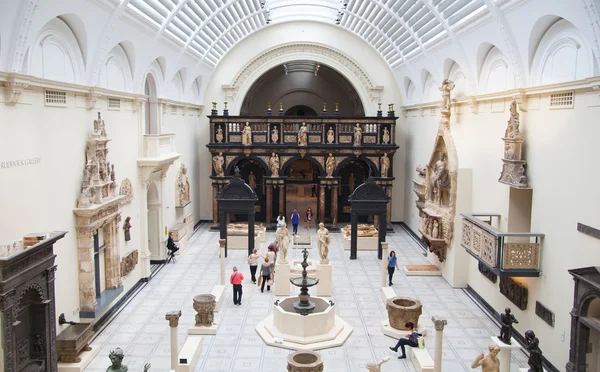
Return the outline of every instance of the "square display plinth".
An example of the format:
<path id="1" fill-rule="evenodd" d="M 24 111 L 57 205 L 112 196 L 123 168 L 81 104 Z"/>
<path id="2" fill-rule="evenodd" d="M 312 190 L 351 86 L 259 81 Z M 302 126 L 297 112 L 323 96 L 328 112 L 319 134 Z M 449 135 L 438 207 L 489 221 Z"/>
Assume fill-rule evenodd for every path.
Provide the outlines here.
<path id="1" fill-rule="evenodd" d="M 330 263 L 325 264 L 317 263 L 317 278 L 320 280 L 316 287 L 316 292 L 317 296 L 326 297 L 332 297 L 332 264 Z"/>
<path id="2" fill-rule="evenodd" d="M 441 272 L 437 266 L 433 265 L 407 265 L 403 267 L 403 271 L 406 276 L 441 276 Z"/>
<path id="3" fill-rule="evenodd" d="M 217 333 L 218 325 L 218 318 L 215 317 L 213 324 L 209 327 L 203 326 L 193 326 L 188 329 L 188 334 L 191 335 L 214 335 Z"/>
<path id="4" fill-rule="evenodd" d="M 307 248 L 311 248 L 311 236 L 309 235 L 294 235 L 293 238 L 293 243 L 292 247 L 295 248 L 302 248 L 300 249 Z"/>
<path id="5" fill-rule="evenodd" d="M 362 251 L 377 251 L 378 249 L 379 237 L 357 237 L 357 250 Z M 342 243 L 344 250 L 351 250 L 351 237 L 346 235 L 341 236 Z"/>
<path id="6" fill-rule="evenodd" d="M 98 354 L 101 348 L 100 346 L 96 345 L 90 345 L 91 351 L 84 351 L 79 354 L 81 361 L 78 363 L 66 363 L 60 362 L 57 364 L 58 368 L 58 372 L 82 372 L 91 362 Z"/>
<path id="7" fill-rule="evenodd" d="M 275 287 L 275 296 L 290 296 L 290 279 L 291 275 L 289 262 L 281 263 L 277 262 L 275 266 L 276 279 L 274 283 Z"/>
<path id="8" fill-rule="evenodd" d="M 509 345 L 504 343 L 498 337 L 492 336 L 491 338 L 492 342 L 496 344 L 500 347 L 500 351 L 497 357 L 500 362 L 500 372 L 510 372 L 511 356 L 512 350 L 516 350 L 521 349 L 521 347 L 516 340 L 512 339 L 513 344 Z"/>

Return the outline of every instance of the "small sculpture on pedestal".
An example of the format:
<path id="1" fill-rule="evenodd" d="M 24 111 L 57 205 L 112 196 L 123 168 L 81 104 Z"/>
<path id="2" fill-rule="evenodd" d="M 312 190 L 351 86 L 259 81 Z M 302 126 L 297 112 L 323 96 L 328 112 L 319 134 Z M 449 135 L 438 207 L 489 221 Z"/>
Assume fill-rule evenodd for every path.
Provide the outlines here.
<path id="1" fill-rule="evenodd" d="M 329 264 L 328 255 L 330 241 L 329 232 L 325 227 L 323 223 L 320 223 L 318 233 L 318 246 L 319 252 L 321 259 L 321 264 Z"/>
<path id="2" fill-rule="evenodd" d="M 216 299 L 214 295 L 210 294 L 203 294 L 193 297 L 193 308 L 197 313 L 195 317 L 195 327 L 209 327 L 213 326 L 214 320 L 214 313 L 216 306 Z"/>
<path id="3" fill-rule="evenodd" d="M 356 146 L 360 146 L 362 143 L 362 128 L 361 128 L 359 123 L 356 123 L 356 125 L 354 129 L 354 138 L 353 145 Z"/>
<path id="4" fill-rule="evenodd" d="M 439 223 L 437 219 L 436 218 L 433 222 L 433 224 L 431 230 L 431 237 L 435 239 L 437 239 L 440 237 L 439 230 Z"/>
<path id="5" fill-rule="evenodd" d="M 389 130 L 385 127 L 384 126 L 383 132 L 382 143 L 385 144 L 389 144 L 390 142 L 390 135 Z"/>
<path id="6" fill-rule="evenodd" d="M 528 372 L 543 372 L 542 359 L 542 352 L 539 346 L 539 339 L 535 335 L 535 333 L 531 330 L 525 331 L 525 336 L 526 348 L 529 352 L 528 364 L 530 368 L 529 368 Z"/>
<path id="7" fill-rule="evenodd" d="M 247 146 L 253 145 L 252 144 L 252 129 L 248 122 L 246 122 L 244 129 L 243 127 L 242 136 L 242 145 Z"/>
<path id="8" fill-rule="evenodd" d="M 223 153 L 221 151 L 219 154 L 214 156 L 213 159 L 213 167 L 215 171 L 216 176 L 221 177 L 225 176 L 224 175 L 224 171 L 223 167 L 224 163 Z"/>
<path id="9" fill-rule="evenodd" d="M 511 315 L 511 308 L 505 308 L 505 313 L 500 315 L 501 328 L 501 332 L 499 338 L 499 340 L 503 342 L 508 345 L 511 345 L 511 335 L 513 328 L 512 324 L 517 324 L 519 323 L 512 313 Z"/>
<path id="10" fill-rule="evenodd" d="M 109 354 L 109 358 L 111 361 L 112 365 L 107 368 L 107 372 L 128 372 L 128 367 L 122 363 L 124 357 L 124 353 L 121 348 L 117 347 L 115 350 L 111 350 Z M 150 368 L 152 366 L 148 363 L 144 365 L 144 372 L 147 372 Z"/>
<path id="11" fill-rule="evenodd" d="M 388 173 L 390 166 L 390 161 L 387 153 L 385 154 L 384 154 L 380 161 L 381 163 L 381 176 L 382 178 L 386 178 L 388 177 Z"/>
<path id="12" fill-rule="evenodd" d="M 329 127 L 327 134 L 327 140 L 328 144 L 332 144 L 335 143 L 335 134 L 333 128 L 334 127 Z"/>
<path id="13" fill-rule="evenodd" d="M 306 123 L 302 123 L 302 125 L 299 130 L 298 135 L 298 146 L 307 146 L 308 142 L 308 128 L 306 127 Z"/>
<path id="14" fill-rule="evenodd" d="M 512 101 L 510 108 L 510 115 L 505 132 L 505 136 L 501 139 L 505 142 L 504 149 L 503 165 L 500 177 L 499 182 L 518 188 L 527 188 L 527 178 L 525 174 L 525 169 L 526 161 L 522 159 L 522 146 L 524 141 L 520 131 L 520 117 L 516 101 Z"/>
<path id="15" fill-rule="evenodd" d="M 389 361 L 390 357 L 388 356 L 386 356 L 378 362 L 370 362 L 366 364 L 366 367 L 369 372 L 381 372 L 381 365 Z"/>
<path id="16" fill-rule="evenodd" d="M 130 233 L 131 225 L 130 223 L 131 217 L 127 217 L 125 220 L 123 227 L 125 239 L 125 241 L 129 241 L 131 240 Z"/>
<path id="17" fill-rule="evenodd" d="M 284 223 L 279 227 L 277 228 L 276 233 L 276 240 L 279 247 L 281 253 L 278 261 L 280 264 L 284 264 L 288 263 L 286 259 L 287 257 L 288 249 L 290 242 L 290 238 L 286 223 Z"/>
<path id="18" fill-rule="evenodd" d="M 279 137 L 279 132 L 277 127 L 275 127 L 271 132 L 271 140 L 274 144 L 278 143 Z"/>
<path id="19" fill-rule="evenodd" d="M 223 132 L 223 128 L 222 130 L 221 125 L 219 125 L 217 126 L 216 135 L 216 139 L 217 143 L 221 143 L 222 142 L 224 137 Z"/>
<path id="20" fill-rule="evenodd" d="M 272 153 L 272 155 L 269 161 L 269 167 L 271 171 L 271 176 L 274 177 L 279 177 L 279 170 L 280 164 L 278 155 L 274 153 Z"/>
<path id="21" fill-rule="evenodd" d="M 488 346 L 489 351 L 488 355 L 484 356 L 484 354 L 480 354 L 475 360 L 470 367 L 473 369 L 480 367 L 482 367 L 482 372 L 499 372 L 500 365 L 500 361 L 497 357 L 497 355 L 501 350 L 499 346 L 493 343 Z"/>
<path id="22" fill-rule="evenodd" d="M 102 137 L 106 137 L 106 133 L 104 121 L 101 118 L 101 114 L 102 113 L 98 112 L 98 119 L 94 121 L 94 134 Z"/>
<path id="23" fill-rule="evenodd" d="M 333 177 L 333 174 L 335 170 L 335 159 L 332 154 L 333 153 L 330 153 L 327 159 L 326 164 L 326 176 L 330 178 L 331 177 Z"/>

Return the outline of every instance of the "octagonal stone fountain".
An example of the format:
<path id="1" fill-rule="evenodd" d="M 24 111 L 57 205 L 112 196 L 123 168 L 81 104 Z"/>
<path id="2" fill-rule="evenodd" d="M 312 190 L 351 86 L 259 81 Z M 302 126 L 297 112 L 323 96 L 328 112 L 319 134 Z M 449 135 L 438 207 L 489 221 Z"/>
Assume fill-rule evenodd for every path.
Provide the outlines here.
<path id="1" fill-rule="evenodd" d="M 267 345 L 294 350 L 316 350 L 342 346 L 353 330 L 351 326 L 336 315 L 334 303 L 325 298 L 309 296 L 308 289 L 318 283 L 318 279 L 309 277 L 306 269 L 307 265 L 308 251 L 304 248 L 303 253 L 304 259 L 302 263 L 303 271 L 301 277 L 289 279 L 291 283 L 300 288 L 299 296 L 286 297 L 275 302 L 272 313 L 255 327 L 256 331 Z"/>

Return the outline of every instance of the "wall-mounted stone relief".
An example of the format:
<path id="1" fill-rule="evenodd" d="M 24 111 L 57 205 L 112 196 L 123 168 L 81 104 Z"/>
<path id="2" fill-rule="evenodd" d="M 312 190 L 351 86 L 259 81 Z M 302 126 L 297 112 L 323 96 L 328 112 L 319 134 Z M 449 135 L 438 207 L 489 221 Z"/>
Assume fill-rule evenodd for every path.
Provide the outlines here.
<path id="1" fill-rule="evenodd" d="M 525 167 L 526 161 L 522 159 L 522 152 L 523 138 L 520 131 L 520 114 L 518 113 L 517 102 L 513 101 L 510 107 L 510 116 L 506 130 L 505 135 L 502 139 L 504 142 L 504 151 L 503 166 L 499 182 L 518 188 L 527 188 L 527 178 L 525 174 Z"/>
<path id="2" fill-rule="evenodd" d="M 120 195 L 125 196 L 121 203 L 122 205 L 131 203 L 134 197 L 133 194 L 133 188 L 131 182 L 128 178 L 125 178 L 121 183 L 119 194 Z"/>
<path id="3" fill-rule="evenodd" d="M 190 195 L 190 185 L 189 180 L 187 174 L 187 169 L 183 163 L 180 163 L 177 167 L 177 173 L 176 181 L 177 179 L 176 192 L 176 203 L 175 203 L 177 207 L 183 207 L 191 202 Z"/>

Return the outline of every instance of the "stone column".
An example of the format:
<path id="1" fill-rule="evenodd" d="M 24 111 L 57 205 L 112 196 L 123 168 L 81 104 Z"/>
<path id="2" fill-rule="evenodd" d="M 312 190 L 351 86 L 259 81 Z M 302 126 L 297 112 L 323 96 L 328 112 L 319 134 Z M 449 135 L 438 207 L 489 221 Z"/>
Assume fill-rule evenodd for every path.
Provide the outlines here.
<path id="1" fill-rule="evenodd" d="M 320 185 L 319 207 L 319 222 L 324 224 L 325 220 L 325 185 Z"/>
<path id="2" fill-rule="evenodd" d="M 213 185 L 213 203 L 212 207 L 213 219 L 213 224 L 215 224 L 215 226 L 218 222 L 218 203 L 216 199 L 217 197 L 217 185 Z"/>
<path id="3" fill-rule="evenodd" d="M 332 222 L 333 226 L 336 226 L 338 221 L 338 196 L 339 186 L 335 185 L 336 186 L 332 186 L 332 191 L 331 195 L 332 201 Z"/>
<path id="4" fill-rule="evenodd" d="M 351 240 L 350 259 L 357 259 L 357 233 L 358 215 L 352 211 L 351 216 Z"/>
<path id="5" fill-rule="evenodd" d="M 442 372 L 442 353 L 443 335 L 443 331 L 446 324 L 447 326 L 447 320 L 443 318 L 434 316 L 433 315 L 432 320 L 434 324 L 436 332 L 435 335 L 435 347 L 434 368 L 434 372 Z"/>
<path id="6" fill-rule="evenodd" d="M 285 216 L 285 185 L 281 185 L 281 184 L 278 186 L 279 190 L 279 213 Z"/>
<path id="7" fill-rule="evenodd" d="M 255 241 L 255 213 L 253 210 L 252 212 L 248 214 L 248 255 L 252 254 L 254 249 Z"/>
<path id="8" fill-rule="evenodd" d="M 178 360 L 178 327 L 179 319 L 181 315 L 181 311 L 174 311 L 166 313 L 165 319 L 169 321 L 170 330 L 171 350 L 171 370 L 177 370 Z"/>
<path id="9" fill-rule="evenodd" d="M 225 284 L 226 286 L 225 277 L 225 251 L 226 239 L 220 239 L 219 241 L 220 253 L 220 284 L 224 286 Z"/>
<path id="10" fill-rule="evenodd" d="M 388 286 L 388 276 L 387 278 L 388 273 L 387 269 L 388 265 L 387 263 L 388 251 L 388 244 L 387 242 L 383 242 L 381 243 L 382 251 L 382 257 L 385 259 L 382 259 L 382 279 L 381 277 L 382 283 L 382 287 L 384 287 Z"/>
<path id="11" fill-rule="evenodd" d="M 271 224 L 272 212 L 272 186 L 268 183 L 266 186 L 266 221 L 267 227 Z M 264 178 L 263 181 L 264 183 Z"/>
<path id="12" fill-rule="evenodd" d="M 103 227 L 104 237 L 104 243 L 106 244 L 104 262 L 105 260 L 105 284 L 107 289 L 113 289 L 121 287 L 120 262 L 120 256 L 118 238 L 116 235 L 117 223 L 121 216 L 117 215 L 118 216 Z"/>
<path id="13" fill-rule="evenodd" d="M 93 232 L 88 228 L 77 228 L 79 272 L 79 288 L 80 310 L 83 311 L 95 311 L 98 306 L 96 299 L 95 286 L 94 244 Z"/>

